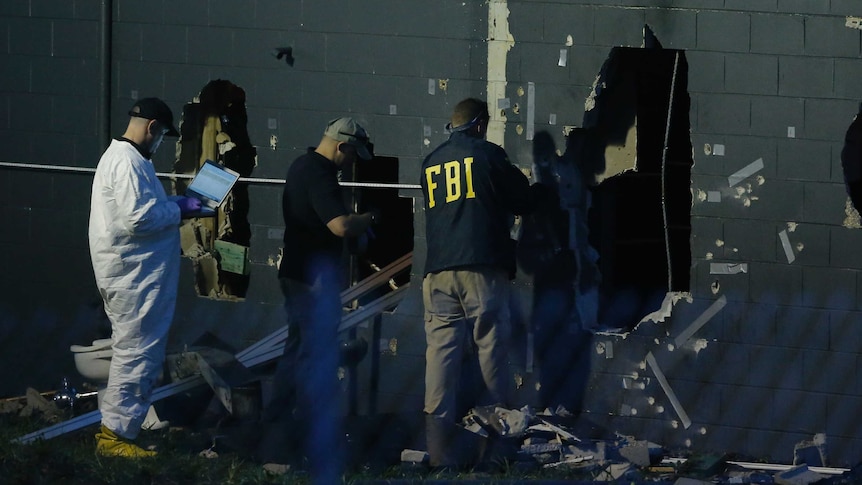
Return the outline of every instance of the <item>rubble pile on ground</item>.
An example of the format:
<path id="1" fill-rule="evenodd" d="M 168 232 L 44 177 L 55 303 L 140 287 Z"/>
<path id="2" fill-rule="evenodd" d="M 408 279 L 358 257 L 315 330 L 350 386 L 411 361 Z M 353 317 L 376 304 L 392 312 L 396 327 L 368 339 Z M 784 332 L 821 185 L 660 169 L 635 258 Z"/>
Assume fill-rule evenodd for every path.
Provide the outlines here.
<path id="1" fill-rule="evenodd" d="M 815 435 L 814 439 L 797 444 L 794 450 L 794 464 L 786 465 L 749 461 L 734 461 L 731 454 L 695 454 L 687 451 L 673 452 L 658 444 L 618 434 L 609 439 L 581 439 L 576 434 L 574 425 L 577 421 L 563 408 L 535 412 L 527 406 L 517 410 L 488 406 L 474 408 L 461 420 L 460 427 L 482 437 L 484 451 L 479 453 L 486 462 L 502 459 L 524 469 L 566 469 L 579 478 L 593 482 L 614 481 L 668 483 L 687 485 L 722 483 L 794 485 L 862 483 L 862 465 L 852 469 L 830 468 L 826 466 L 826 437 L 822 434 Z M 427 452 L 415 450 L 404 450 L 401 462 L 428 463 Z"/>

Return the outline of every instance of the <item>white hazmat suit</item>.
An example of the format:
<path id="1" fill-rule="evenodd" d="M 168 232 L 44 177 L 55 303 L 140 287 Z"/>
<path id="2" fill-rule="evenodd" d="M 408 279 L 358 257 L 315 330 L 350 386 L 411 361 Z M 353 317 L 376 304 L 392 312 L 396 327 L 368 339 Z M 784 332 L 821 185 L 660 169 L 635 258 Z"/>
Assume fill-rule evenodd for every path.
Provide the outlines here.
<path id="1" fill-rule="evenodd" d="M 102 424 L 123 438 L 136 439 L 149 408 L 152 391 L 162 370 L 168 332 L 173 319 L 179 275 L 180 253 L 179 227 L 181 220 L 180 208 L 166 193 L 155 172 L 152 162 L 143 156 L 133 144 L 125 140 L 113 140 L 98 163 L 93 183 L 88 236 L 91 258 L 97 286 L 104 302 L 105 310 L 112 324 L 113 351 L 107 388 L 100 406 Z"/>

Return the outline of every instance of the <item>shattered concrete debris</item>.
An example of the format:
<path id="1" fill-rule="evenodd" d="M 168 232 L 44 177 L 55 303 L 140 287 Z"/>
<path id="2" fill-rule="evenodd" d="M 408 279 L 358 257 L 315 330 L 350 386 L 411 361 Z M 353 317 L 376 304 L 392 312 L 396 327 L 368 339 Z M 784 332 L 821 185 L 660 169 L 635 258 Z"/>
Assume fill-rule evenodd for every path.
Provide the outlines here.
<path id="1" fill-rule="evenodd" d="M 406 463 L 428 463 L 429 457 L 428 452 L 420 450 L 404 449 L 401 453 L 401 462 Z"/>
<path id="2" fill-rule="evenodd" d="M 824 467 L 827 461 L 826 442 L 826 435 L 823 433 L 817 433 L 811 441 L 804 441 L 797 443 L 794 449 L 794 458 L 793 465 L 798 465 L 805 464 L 814 467 Z"/>
<path id="3" fill-rule="evenodd" d="M 807 465 L 801 465 L 774 475 L 774 480 L 776 484 L 785 485 L 805 485 L 818 482 L 825 478 L 825 476 L 810 470 Z"/>

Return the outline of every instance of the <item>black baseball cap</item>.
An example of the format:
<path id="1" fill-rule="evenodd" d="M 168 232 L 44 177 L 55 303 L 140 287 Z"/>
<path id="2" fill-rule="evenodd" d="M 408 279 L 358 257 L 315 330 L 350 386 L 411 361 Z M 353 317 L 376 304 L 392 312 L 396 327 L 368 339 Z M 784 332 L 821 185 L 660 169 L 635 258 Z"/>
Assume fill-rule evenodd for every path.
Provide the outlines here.
<path id="1" fill-rule="evenodd" d="M 155 120 L 169 129 L 165 136 L 179 137 L 179 133 L 177 129 L 174 125 L 172 112 L 165 102 L 157 98 L 151 97 L 138 100 L 133 106 L 128 113 L 129 116 L 142 118 L 146 119 Z"/>

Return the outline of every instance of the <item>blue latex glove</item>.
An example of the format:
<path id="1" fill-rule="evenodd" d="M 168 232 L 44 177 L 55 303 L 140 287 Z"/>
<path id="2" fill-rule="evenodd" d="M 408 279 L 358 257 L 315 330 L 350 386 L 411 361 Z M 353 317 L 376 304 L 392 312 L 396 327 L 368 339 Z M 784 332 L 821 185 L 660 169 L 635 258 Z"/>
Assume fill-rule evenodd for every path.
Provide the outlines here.
<path id="1" fill-rule="evenodd" d="M 198 199 L 190 197 L 182 197 L 175 200 L 181 211 L 181 214 L 185 214 L 191 212 L 197 211 L 201 209 L 201 201 Z"/>

